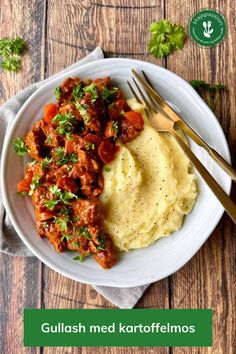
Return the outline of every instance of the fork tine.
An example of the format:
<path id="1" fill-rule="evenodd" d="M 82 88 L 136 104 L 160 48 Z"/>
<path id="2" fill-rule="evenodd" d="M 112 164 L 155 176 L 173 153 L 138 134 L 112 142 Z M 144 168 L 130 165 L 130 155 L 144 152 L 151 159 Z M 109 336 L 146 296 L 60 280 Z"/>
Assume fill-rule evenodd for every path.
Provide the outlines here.
<path id="1" fill-rule="evenodd" d="M 153 112 L 152 111 L 156 112 L 156 108 L 150 103 L 145 96 L 142 91 L 138 84 L 134 78 L 132 78 L 136 87 L 144 102 L 146 106 L 149 110 L 149 111 Z M 147 96 L 148 97 L 149 97 L 148 93 Z"/>
<path id="2" fill-rule="evenodd" d="M 142 70 L 141 69 L 142 74 L 146 81 L 150 86 L 154 91 L 155 89 L 151 82 L 144 71 Z M 157 102 L 149 95 L 149 98 L 153 104 L 156 108 L 158 110 L 160 110 L 160 108 Z"/>
<path id="3" fill-rule="evenodd" d="M 141 104 L 145 104 L 145 102 L 144 102 L 140 99 L 138 95 L 128 80 L 127 79 L 127 83 L 129 87 L 131 92 L 137 101 Z M 146 108 L 145 108 L 148 118 L 152 117 L 151 116 L 151 110 L 149 110 L 149 109 L 146 105 Z"/>
<path id="4" fill-rule="evenodd" d="M 127 81 L 127 83 L 131 92 L 137 101 L 141 104 L 142 104 L 141 100 L 140 99 L 134 90 L 129 81 Z"/>

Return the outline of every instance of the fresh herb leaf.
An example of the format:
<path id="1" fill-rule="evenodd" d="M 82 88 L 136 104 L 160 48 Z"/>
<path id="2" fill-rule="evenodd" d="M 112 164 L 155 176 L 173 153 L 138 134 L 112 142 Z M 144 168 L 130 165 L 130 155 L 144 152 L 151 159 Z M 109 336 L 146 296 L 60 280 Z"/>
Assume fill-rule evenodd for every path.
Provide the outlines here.
<path id="1" fill-rule="evenodd" d="M 56 99 L 59 100 L 61 96 L 61 93 L 60 88 L 58 85 L 55 89 L 55 91 L 54 91 Z"/>
<path id="2" fill-rule="evenodd" d="M 1 66 L 4 70 L 16 72 L 21 68 L 21 64 L 20 57 L 17 55 L 13 55 L 5 57 L 4 57 L 1 63 Z"/>
<path id="3" fill-rule="evenodd" d="M 89 240 L 91 239 L 91 237 L 88 231 L 88 228 L 80 227 L 79 230 L 79 237 L 84 236 Z"/>
<path id="4" fill-rule="evenodd" d="M 57 163 L 58 165 L 62 165 L 70 162 L 73 163 L 79 162 L 78 161 L 78 156 L 74 153 L 68 155 L 65 153 L 65 149 L 63 147 L 59 147 L 55 149 L 56 159 L 57 157 Z"/>
<path id="5" fill-rule="evenodd" d="M 84 93 L 83 88 L 83 84 L 81 83 L 79 83 L 73 90 L 72 94 L 74 98 L 75 101 L 77 101 L 83 97 Z"/>
<path id="6" fill-rule="evenodd" d="M 116 135 L 119 131 L 119 129 L 118 122 L 116 121 L 112 121 L 112 130 L 116 132 Z"/>
<path id="7" fill-rule="evenodd" d="M 26 42 L 22 39 L 23 38 L 17 37 L 14 39 L 6 38 L 6 37 L 0 39 L 0 54 L 3 58 L 1 65 L 2 68 L 9 71 L 17 71 L 20 69 L 21 65 L 20 56 L 23 52 L 26 46 Z"/>
<path id="8" fill-rule="evenodd" d="M 90 92 L 91 94 L 91 102 L 93 102 L 93 103 L 97 100 L 98 96 L 98 91 L 97 86 L 93 83 L 91 83 L 91 84 L 83 88 L 84 92 Z"/>
<path id="9" fill-rule="evenodd" d="M 71 112 L 64 114 L 58 114 L 53 118 L 52 122 L 54 123 L 58 123 L 58 126 L 56 130 L 57 130 L 60 135 L 65 135 L 69 133 L 73 130 L 73 125 L 74 125 L 76 121 L 74 116 Z"/>
<path id="10" fill-rule="evenodd" d="M 116 92 L 117 94 L 118 88 L 119 87 L 114 87 L 110 89 L 109 89 L 105 86 L 102 91 L 102 99 L 108 102 L 109 102 L 112 97 L 113 97 Z"/>
<path id="11" fill-rule="evenodd" d="M 86 143 L 85 147 L 87 150 L 91 150 L 89 149 L 94 150 L 95 148 L 95 144 L 90 142 L 89 142 L 87 143 Z"/>
<path id="12" fill-rule="evenodd" d="M 223 84 L 219 83 L 220 84 L 211 85 L 201 80 L 192 80 L 189 82 L 192 87 L 197 90 L 199 89 L 203 89 L 209 92 L 214 93 L 221 90 L 225 90 L 226 88 L 227 87 Z"/>
<path id="13" fill-rule="evenodd" d="M 18 138 L 13 141 L 13 143 L 14 149 L 16 153 L 17 154 L 21 156 L 25 156 L 28 152 L 28 150 L 23 138 Z"/>
<path id="14" fill-rule="evenodd" d="M 61 208 L 59 212 L 60 212 L 60 214 L 68 217 L 70 213 L 70 209 L 69 211 L 68 207 L 65 207 Z"/>
<path id="15" fill-rule="evenodd" d="M 52 145 L 52 139 L 49 135 L 46 140 L 46 143 L 50 145 Z"/>
<path id="16" fill-rule="evenodd" d="M 68 217 L 61 218 L 55 217 L 54 216 L 55 222 L 59 227 L 61 231 L 65 231 L 66 233 L 67 229 L 67 225 L 69 221 L 70 221 Z"/>
<path id="17" fill-rule="evenodd" d="M 42 168 L 48 168 L 50 165 L 53 159 L 48 157 L 45 157 L 42 162 Z"/>
<path id="18" fill-rule="evenodd" d="M 49 210 L 54 210 L 55 206 L 59 203 L 59 200 L 46 200 L 45 199 L 44 204 Z"/>
<path id="19" fill-rule="evenodd" d="M 185 39 L 185 30 L 183 26 L 170 23 L 169 21 L 164 19 L 158 22 L 152 22 L 149 28 L 151 35 L 148 45 L 148 51 L 158 58 L 162 58 L 167 56 L 174 51 L 183 48 Z"/>
<path id="20" fill-rule="evenodd" d="M 41 182 L 38 180 L 40 180 L 40 176 L 36 175 L 37 176 L 34 176 L 30 185 L 30 190 L 29 195 L 32 195 L 36 188 L 40 187 L 41 186 Z"/>
<path id="21" fill-rule="evenodd" d="M 227 87 L 223 84 L 220 83 L 218 84 L 211 85 L 202 80 L 191 80 L 189 83 L 200 95 L 206 102 L 210 108 L 214 111 L 216 107 L 217 101 L 218 101 L 220 92 L 224 90 L 227 90 Z"/>
<path id="22" fill-rule="evenodd" d="M 80 217 L 78 216 L 74 216 L 73 219 L 74 222 L 76 222 L 80 221 Z"/>
<path id="23" fill-rule="evenodd" d="M 87 112 L 87 111 L 83 105 L 77 102 L 76 104 L 75 102 L 75 105 L 83 119 L 84 123 L 86 124 L 90 121 L 91 117 L 90 116 Z"/>
<path id="24" fill-rule="evenodd" d="M 62 234 L 61 241 L 62 241 L 64 240 L 69 241 L 73 239 L 73 235 L 69 234 Z"/>
<path id="25" fill-rule="evenodd" d="M 98 246 L 97 245 L 97 250 L 101 251 L 104 250 L 105 250 L 105 238 L 102 234 L 102 236 L 100 236 L 100 241 L 99 239 L 100 242 Z"/>
<path id="26" fill-rule="evenodd" d="M 110 172 L 111 170 L 111 168 L 105 166 L 104 169 L 106 172 Z"/>
<path id="27" fill-rule="evenodd" d="M 79 198 L 76 195 L 70 192 L 66 191 L 62 192 L 60 188 L 59 188 L 55 185 L 54 185 L 49 188 L 50 192 L 58 198 L 61 202 L 65 204 L 69 204 L 69 201 L 74 198 Z"/>
<path id="28" fill-rule="evenodd" d="M 73 260 L 77 260 L 82 263 L 84 261 L 85 257 L 82 255 L 81 254 L 77 255 L 77 256 L 73 258 Z"/>

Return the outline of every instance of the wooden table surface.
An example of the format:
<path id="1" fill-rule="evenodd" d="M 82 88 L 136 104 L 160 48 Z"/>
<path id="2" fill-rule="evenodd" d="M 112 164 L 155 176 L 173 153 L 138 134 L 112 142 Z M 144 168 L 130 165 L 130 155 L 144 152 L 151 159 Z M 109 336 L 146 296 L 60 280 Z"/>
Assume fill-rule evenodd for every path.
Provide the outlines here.
<path id="1" fill-rule="evenodd" d="M 135 58 L 158 64 L 171 70 L 187 80 L 202 79 L 210 83 L 223 82 L 229 87 L 229 91 L 223 95 L 217 107 L 216 115 L 222 126 L 229 143 L 234 164 L 236 164 L 236 120 L 235 116 L 236 66 L 236 17 L 236 0 L 188 0 L 65 0 L 57 1 L 49 0 L 0 0 L 0 37 L 22 35 L 27 41 L 29 49 L 23 59 L 22 70 L 16 74 L 0 72 L 0 99 L 2 103 L 16 93 L 30 84 L 56 73 L 89 53 L 98 45 L 102 47 L 107 57 L 118 57 Z M 213 308 L 213 348 L 95 348 L 23 348 L 23 311 L 24 307 L 41 308 L 114 308 L 112 304 L 107 301 L 88 285 L 84 285 L 66 278 L 51 270 L 34 257 L 30 258 L 13 257 L 1 254 L 0 310 L 1 322 L 1 347 L 0 352 L 5 354 L 30 353 L 172 353 L 236 353 L 235 321 L 236 301 L 236 229 L 228 216 L 224 215 L 218 226 L 198 253 L 180 270 L 170 277 L 151 285 L 137 305 L 140 308 Z M 229 30 L 227 37 L 222 44 L 215 48 L 209 49 L 200 48 L 188 39 L 184 48 L 164 60 L 158 60 L 147 53 L 148 27 L 150 22 L 166 18 L 173 22 L 182 24 L 187 27 L 190 16 L 199 9 L 207 7 L 218 9 L 226 16 Z M 232 194 L 235 201 L 235 187 Z"/>

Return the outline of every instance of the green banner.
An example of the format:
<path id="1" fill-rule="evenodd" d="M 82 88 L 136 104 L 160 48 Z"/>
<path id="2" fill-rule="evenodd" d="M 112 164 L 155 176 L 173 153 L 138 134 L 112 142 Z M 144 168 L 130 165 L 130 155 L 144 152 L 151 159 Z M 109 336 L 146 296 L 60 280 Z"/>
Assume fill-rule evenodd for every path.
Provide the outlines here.
<path id="1" fill-rule="evenodd" d="M 24 345 L 27 346 L 212 346 L 212 310 L 208 309 L 167 310 L 161 309 L 134 309 L 130 310 L 110 309 L 67 309 L 59 310 L 49 309 L 24 309 Z"/>

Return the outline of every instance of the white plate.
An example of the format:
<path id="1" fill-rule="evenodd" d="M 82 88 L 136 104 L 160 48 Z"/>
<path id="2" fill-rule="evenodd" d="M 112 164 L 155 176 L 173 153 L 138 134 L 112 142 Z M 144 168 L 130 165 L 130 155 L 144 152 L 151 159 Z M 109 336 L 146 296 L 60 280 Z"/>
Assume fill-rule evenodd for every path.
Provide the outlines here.
<path id="1" fill-rule="evenodd" d="M 62 82 L 66 77 L 77 76 L 94 79 L 98 77 L 110 76 L 115 83 L 119 85 L 124 92 L 129 95 L 126 82 L 131 76 L 131 68 L 141 69 L 145 71 L 165 99 L 174 105 L 175 109 L 179 111 L 181 115 L 205 141 L 229 161 L 230 157 L 228 146 L 222 130 L 216 118 L 192 87 L 185 81 L 173 73 L 161 67 L 145 62 L 128 59 L 103 59 L 77 68 L 68 73 L 62 75 L 39 89 L 28 99 L 19 112 L 14 122 L 7 132 L 3 150 L 1 172 L 3 200 L 8 214 L 16 230 L 29 249 L 43 262 L 56 271 L 69 278 L 85 283 L 118 287 L 131 287 L 141 285 L 159 280 L 168 276 L 175 272 L 191 259 L 207 239 L 219 221 L 223 213 L 223 207 L 198 175 L 198 184 L 200 193 L 193 211 L 186 218 L 181 230 L 164 239 L 159 240 L 154 244 L 146 248 L 122 254 L 120 261 L 111 270 L 104 270 L 91 258 L 82 263 L 73 261 L 73 253 L 57 253 L 46 239 L 40 239 L 36 232 L 35 227 L 34 213 L 30 198 L 21 198 L 15 194 L 16 184 L 24 175 L 26 159 L 16 157 L 11 144 L 12 139 L 24 135 L 30 128 L 35 121 L 42 117 L 44 105 L 48 102 L 54 101 L 54 88 Z M 226 192 L 230 193 L 231 180 L 210 158 L 205 151 L 193 143 L 190 144 L 193 151 L 222 186 Z"/>

